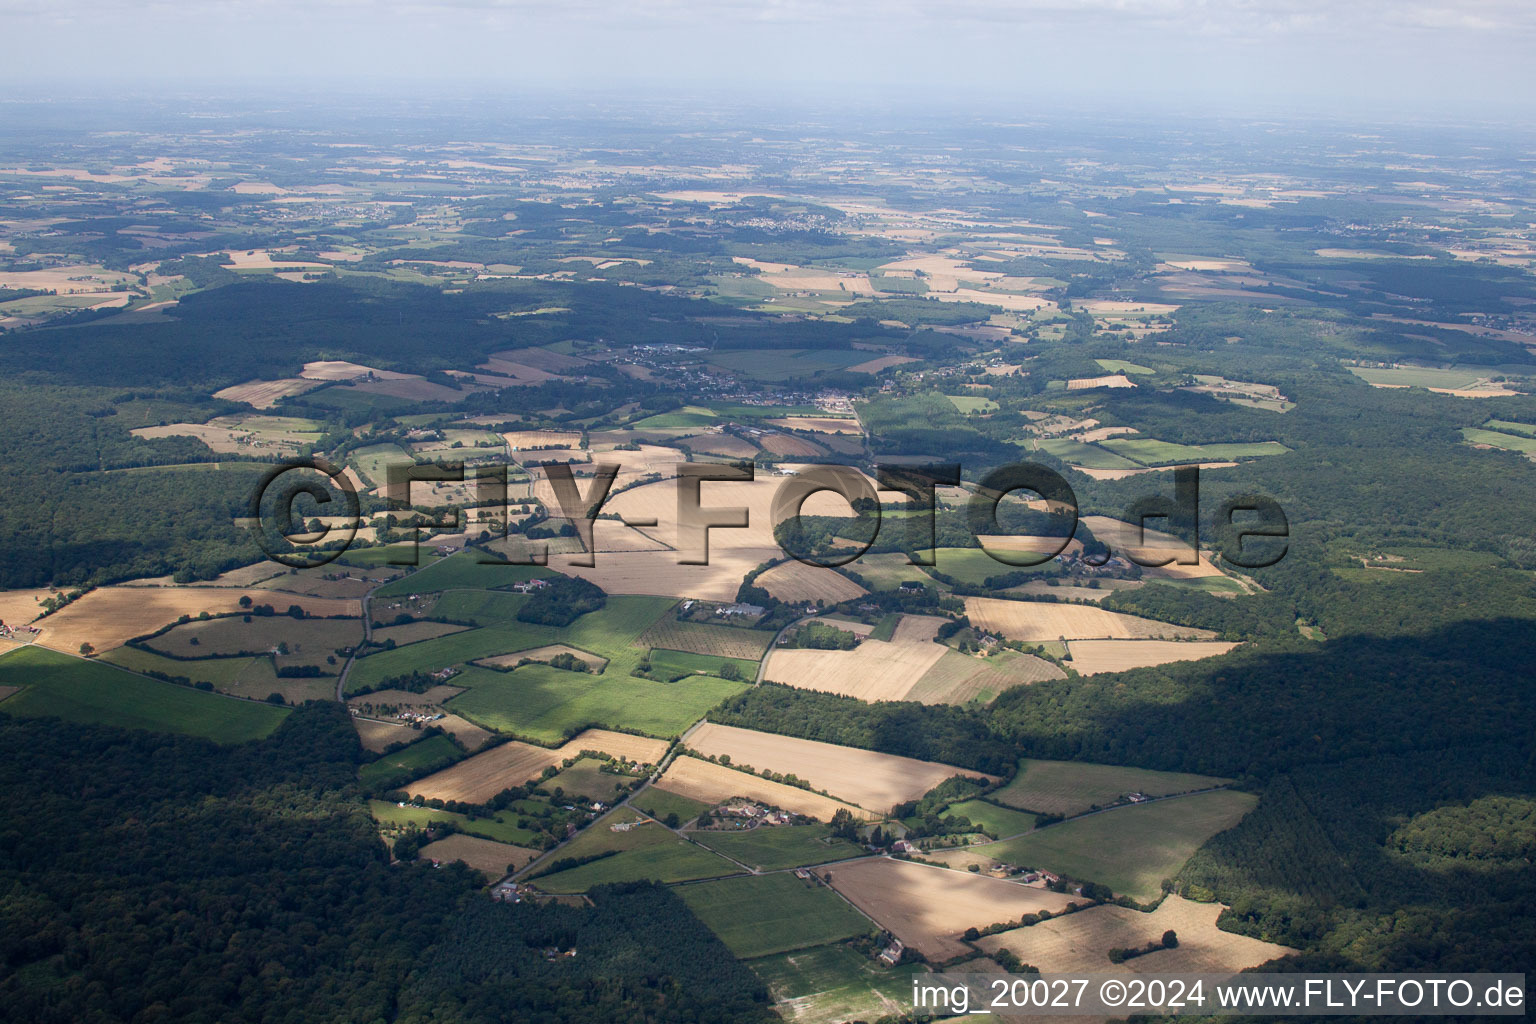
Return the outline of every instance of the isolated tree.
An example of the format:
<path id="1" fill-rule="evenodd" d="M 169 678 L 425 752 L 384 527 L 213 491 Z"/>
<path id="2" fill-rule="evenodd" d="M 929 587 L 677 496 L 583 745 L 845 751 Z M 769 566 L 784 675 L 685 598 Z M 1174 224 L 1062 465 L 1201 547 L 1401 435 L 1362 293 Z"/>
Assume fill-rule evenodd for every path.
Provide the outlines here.
<path id="1" fill-rule="evenodd" d="M 1178 940 L 1175 930 L 1169 929 L 1163 933 L 1161 942 L 1164 948 L 1171 949 L 1178 947 Z"/>
<path id="2" fill-rule="evenodd" d="M 79 653 L 84 656 L 91 656 L 94 652 L 94 648 L 92 644 L 88 642 L 81 642 L 79 649 Z"/>

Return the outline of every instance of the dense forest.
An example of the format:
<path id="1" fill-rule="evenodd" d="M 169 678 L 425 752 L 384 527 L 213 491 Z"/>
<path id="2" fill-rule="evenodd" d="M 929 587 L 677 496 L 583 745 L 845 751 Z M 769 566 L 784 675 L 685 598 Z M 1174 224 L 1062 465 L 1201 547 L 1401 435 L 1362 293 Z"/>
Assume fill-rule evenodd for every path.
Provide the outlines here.
<path id="1" fill-rule="evenodd" d="M 646 884 L 598 890 L 592 908 L 491 904 L 467 868 L 393 865 L 357 795 L 354 773 L 362 755 L 348 717 L 338 704 L 300 708 L 266 741 L 227 749 L 195 739 L 0 716 L 0 919 L 0 994 L 7 1018 L 45 1024 L 84 1021 L 500 1021 L 516 1019 L 558 1022 L 675 1021 L 721 1024 L 772 1020 L 761 985 L 669 891 Z M 576 957 L 549 957 L 549 951 L 572 949 Z"/>

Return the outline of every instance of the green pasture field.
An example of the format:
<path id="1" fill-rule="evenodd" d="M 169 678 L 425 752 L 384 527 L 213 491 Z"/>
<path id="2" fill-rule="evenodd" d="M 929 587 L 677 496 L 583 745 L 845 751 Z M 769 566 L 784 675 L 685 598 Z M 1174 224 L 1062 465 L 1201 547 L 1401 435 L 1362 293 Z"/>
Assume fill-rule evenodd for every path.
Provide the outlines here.
<path id="1" fill-rule="evenodd" d="M 431 618 L 454 622 L 469 622 L 481 626 L 506 625 L 514 623 L 517 612 L 528 599 L 526 594 L 503 591 L 469 590 L 450 590 L 444 592 L 427 614 Z"/>
<path id="2" fill-rule="evenodd" d="M 1417 547 L 1403 546 L 1377 550 L 1372 553 L 1386 556 L 1391 560 L 1371 563 L 1386 568 L 1418 570 L 1465 571 L 1497 568 L 1504 564 L 1499 556 L 1489 552 L 1472 551 L 1434 547 Z"/>
<path id="3" fill-rule="evenodd" d="M 1140 469 L 1140 464 L 1099 446 L 1063 438 L 1056 438 L 1029 442 L 1030 449 L 1044 451 L 1071 465 L 1092 469 Z"/>
<path id="4" fill-rule="evenodd" d="M 944 395 L 951 402 L 960 413 L 965 414 L 993 412 L 1000 407 L 994 400 L 973 396 Z"/>
<path id="5" fill-rule="evenodd" d="M 574 764 L 557 775 L 540 783 L 540 788 L 552 793 L 557 788 L 561 789 L 566 800 L 581 796 L 589 801 L 599 801 L 611 803 L 628 791 L 630 784 L 640 780 L 636 777 L 620 775 L 601 771 L 602 760 L 588 757 L 580 759 Z"/>
<path id="6" fill-rule="evenodd" d="M 659 819 L 665 819 L 669 813 L 676 813 L 680 823 L 685 823 L 695 818 L 710 806 L 703 802 L 688 798 L 661 788 L 655 785 L 647 786 L 639 795 L 631 799 L 630 803 L 650 815 Z"/>
<path id="7" fill-rule="evenodd" d="M 550 745 L 558 744 L 587 726 L 628 729 L 663 738 L 675 737 L 722 701 L 742 691 L 748 684 L 726 681 L 707 676 L 692 676 L 670 683 L 634 677 L 612 665 L 601 675 L 568 672 L 542 665 L 529 665 L 508 674 L 471 666 L 452 679 L 452 683 L 469 689 L 449 701 L 448 709 L 486 728 Z"/>
<path id="8" fill-rule="evenodd" d="M 1460 430 L 1467 443 L 1484 444 L 1506 450 L 1518 452 L 1529 455 L 1536 454 L 1536 436 L 1524 436 L 1514 433 L 1476 428 L 1465 427 Z"/>
<path id="9" fill-rule="evenodd" d="M 763 871 L 770 871 L 833 861 L 862 855 L 865 851 L 855 844 L 830 836 L 830 826 L 823 824 L 806 825 L 761 826 L 745 831 L 696 831 L 689 834 L 694 840 L 732 859 Z"/>
<path id="10" fill-rule="evenodd" d="M 942 812 L 943 816 L 957 815 L 967 818 L 981 830 L 994 838 L 1017 835 L 1028 832 L 1035 827 L 1036 816 L 978 799 L 951 804 Z"/>
<path id="11" fill-rule="evenodd" d="M 988 578 L 1016 571 L 1020 568 L 995 559 L 980 548 L 939 548 L 934 551 L 935 564 L 932 569 L 966 583 L 980 585 Z"/>
<path id="12" fill-rule="evenodd" d="M 414 455 L 398 445 L 390 443 L 363 447 L 352 452 L 348 459 L 366 481 L 376 487 L 385 487 L 388 481 L 387 467 L 394 465 L 412 465 L 415 461 Z"/>
<path id="13" fill-rule="evenodd" d="M 289 703 L 298 704 L 310 699 L 331 699 L 334 695 L 334 676 L 311 678 L 285 678 L 277 676 L 272 659 L 267 656 L 215 658 L 191 660 L 177 660 L 135 647 L 123 646 L 99 656 L 95 659 L 137 672 L 160 672 L 171 678 L 184 677 L 194 683 L 207 682 L 223 693 L 261 701 L 276 691 Z"/>
<path id="14" fill-rule="evenodd" d="M 1491 419 L 1483 425 L 1485 429 L 1510 434 L 1516 434 L 1526 437 L 1536 437 L 1536 425 L 1507 420 Z"/>
<path id="15" fill-rule="evenodd" d="M 833 944 L 773 955 L 754 960 L 749 964 L 779 1004 L 794 1003 L 794 1024 L 836 1024 L 856 1020 L 873 1020 L 888 1015 L 890 1007 L 910 1005 L 912 982 L 928 973 L 926 965 L 911 962 L 891 969 L 846 944 Z"/>
<path id="16" fill-rule="evenodd" d="M 669 615 L 658 618 L 654 625 L 639 639 L 639 643 L 651 648 L 706 656 L 716 658 L 733 657 L 743 660 L 759 660 L 766 651 L 773 638 L 772 632 L 753 630 L 707 622 L 681 621 Z"/>
<path id="17" fill-rule="evenodd" d="M 1027 759 L 1020 760 L 1018 773 L 1006 786 L 989 794 L 989 800 L 1015 808 L 1067 817 L 1083 813 L 1096 807 L 1109 805 L 1128 793 L 1139 792 L 1152 796 L 1163 796 L 1225 785 L 1232 780 L 1194 774 L 1166 772 L 1137 768 L 1077 762 Z"/>
<path id="18" fill-rule="evenodd" d="M 893 277 L 871 272 L 870 277 L 871 283 L 876 290 L 883 293 L 919 295 L 928 293 L 928 284 L 920 279 Z"/>
<path id="19" fill-rule="evenodd" d="M 739 957 L 745 959 L 825 944 L 871 933 L 878 930 L 869 920 L 824 885 L 787 873 L 722 879 L 678 886 L 673 889 L 699 918 Z"/>
<path id="20" fill-rule="evenodd" d="M 971 848 L 999 861 L 1051 870 L 1081 880 L 1098 882 L 1146 903 L 1158 897 L 1162 880 L 1176 876 L 1186 861 L 1209 838 L 1236 825 L 1257 803 L 1255 795 L 1228 790 L 1216 791 L 1127 806 L 1065 822 L 1016 839 Z"/>
<path id="21" fill-rule="evenodd" d="M 739 868 L 722 858 L 681 838 L 653 821 L 624 832 L 612 832 L 611 825 L 644 820 L 629 808 L 620 808 L 594 822 L 571 842 L 561 849 L 557 859 L 586 857 L 612 850 L 619 853 L 593 862 L 529 880 L 540 889 L 552 893 L 581 892 L 600 884 L 651 879 L 666 882 L 727 875 L 740 872 Z"/>
<path id="22" fill-rule="evenodd" d="M 646 417 L 630 425 L 638 429 L 677 429 L 707 426 L 717 423 L 722 417 L 708 407 L 688 405 L 675 410 Z"/>
<path id="23" fill-rule="evenodd" d="M 663 677 L 685 673 L 704 675 L 722 678 L 720 671 L 724 664 L 734 665 L 741 679 L 754 679 L 759 666 L 758 662 L 735 658 L 728 658 L 657 648 L 650 652 L 652 674 Z"/>
<path id="24" fill-rule="evenodd" d="M 1157 372 L 1153 369 L 1127 360 L 1098 358 L 1094 361 L 1104 370 L 1109 373 L 1119 373 L 1152 374 Z"/>
<path id="25" fill-rule="evenodd" d="M 271 440 L 294 434 L 321 434 L 325 425 L 319 420 L 301 417 L 255 413 L 230 416 L 227 421 L 239 429 L 250 430 L 262 439 Z"/>
<path id="26" fill-rule="evenodd" d="M 118 667 L 100 664 L 30 645 L 0 656 L 0 686 L 24 687 L 1 704 L 0 711 L 20 717 L 56 716 L 70 721 L 202 736 L 221 743 L 238 743 L 270 735 L 290 712 L 286 708 L 240 700 L 140 676 Z"/>
<path id="27" fill-rule="evenodd" d="M 1209 461 L 1229 461 L 1246 458 L 1285 454 L 1291 450 L 1275 441 L 1186 445 L 1145 438 L 1111 438 L 1099 443 L 1104 447 L 1147 466 Z"/>
<path id="28" fill-rule="evenodd" d="M 379 823 L 397 828 L 403 828 L 413 825 L 423 829 L 433 822 L 451 822 L 462 832 L 495 841 L 527 846 L 538 843 L 540 833 L 518 827 L 516 821 L 520 815 L 513 810 L 504 810 L 490 818 L 482 817 L 472 818 L 459 813 L 408 804 L 402 807 L 390 801 L 369 800 L 370 815 Z"/>
<path id="29" fill-rule="evenodd" d="M 885 642 L 889 642 L 893 639 L 895 630 L 899 624 L 901 616 L 899 613 L 892 613 L 882 616 L 875 624 L 868 638 Z"/>
<path id="30" fill-rule="evenodd" d="M 344 411 L 383 414 L 417 404 L 412 400 L 359 390 L 354 387 L 343 385 L 333 385 L 303 395 L 304 404 L 338 409 Z M 424 284 L 431 279 L 420 279 Z"/>
<path id="31" fill-rule="evenodd" d="M 751 300 L 754 305 L 759 300 L 778 294 L 779 290 L 754 276 L 738 274 L 712 275 L 709 280 L 716 290 L 718 299 L 736 299 Z"/>
<path id="32" fill-rule="evenodd" d="M 1463 367 L 1435 368 L 1410 366 L 1390 368 L 1362 367 L 1350 366 L 1350 371 L 1369 383 L 1390 386 L 1408 386 L 1428 388 L 1464 389 L 1495 371 L 1487 368 Z"/>
<path id="33" fill-rule="evenodd" d="M 910 565 L 905 554 L 894 553 L 890 554 L 865 554 L 846 567 L 864 579 L 872 590 L 896 590 L 902 582 L 910 581 L 932 583 L 932 579 L 918 566 Z"/>
<path id="34" fill-rule="evenodd" d="M 631 643 L 675 603 L 670 598 L 623 596 L 609 597 L 604 608 L 583 615 L 566 628 L 519 622 L 509 614 L 495 625 L 471 629 L 373 654 L 355 663 L 349 682 L 359 689 L 419 670 L 433 671 L 483 658 L 562 642 L 608 659 L 610 663 L 603 675 L 585 675 L 537 665 L 524 667 L 517 672 L 545 671 L 572 678 L 557 680 L 575 687 L 589 687 L 606 676 L 625 676 L 640 660 L 643 652 Z M 481 683 L 494 682 L 483 677 L 509 678 L 512 674 L 471 667 L 462 676 L 477 673 Z M 510 603 L 524 599 L 519 595 L 498 595 L 498 602 Z M 454 685 L 473 685 L 455 676 Z M 475 600 L 473 592 L 465 592 L 465 600 Z M 446 596 L 457 599 L 459 592 Z"/>
<path id="35" fill-rule="evenodd" d="M 255 661 L 267 662 L 270 675 L 270 660 L 264 657 L 242 657 L 210 658 L 184 661 L 171 658 L 135 647 L 125 645 L 98 656 L 96 660 L 141 673 L 161 672 L 172 677 L 184 676 L 193 682 L 207 681 L 220 690 L 234 687 Z"/>
<path id="36" fill-rule="evenodd" d="M 447 736 L 439 734 L 418 741 L 400 750 L 383 755 L 359 769 L 359 778 L 363 783 L 371 786 L 397 778 L 403 783 L 419 777 L 431 766 L 461 759 L 466 753 Z"/>
<path id="37" fill-rule="evenodd" d="M 515 583 L 554 575 L 551 571 L 541 566 L 503 563 L 483 563 L 478 560 L 489 557 L 477 550 L 467 550 L 442 559 L 438 559 L 420 569 L 386 585 L 375 592 L 375 599 L 414 593 L 430 593 L 453 589 L 478 589 L 487 590 L 507 587 Z M 424 540 L 422 547 L 430 546 Z"/>
<path id="38" fill-rule="evenodd" d="M 335 560 L 340 564 L 369 569 L 381 567 L 395 571 L 411 568 L 405 565 L 395 564 L 413 556 L 408 542 L 368 547 L 350 548 Z M 419 546 L 417 557 L 421 567 L 429 566 L 440 558 L 424 540 Z"/>

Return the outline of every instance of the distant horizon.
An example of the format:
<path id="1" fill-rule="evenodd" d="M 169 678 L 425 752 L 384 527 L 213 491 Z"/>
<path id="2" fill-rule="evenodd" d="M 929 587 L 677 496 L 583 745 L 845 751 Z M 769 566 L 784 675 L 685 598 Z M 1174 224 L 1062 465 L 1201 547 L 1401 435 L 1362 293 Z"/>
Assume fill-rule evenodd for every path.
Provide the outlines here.
<path id="1" fill-rule="evenodd" d="M 42 10 L 15 0 L 0 0 L 0 22 L 9 46 L 0 84 L 12 96 L 90 97 L 122 92 L 298 92 L 339 90 L 362 96 L 459 95 L 506 98 L 523 92 L 801 104 L 808 101 L 929 111 L 1034 112 L 1098 109 L 1196 116 L 1328 118 L 1391 122 L 1472 118 L 1490 123 L 1536 121 L 1536 71 L 1528 57 L 1536 40 L 1536 7 L 1516 0 L 1468 0 L 1462 3 L 1372 0 L 1338 8 L 1318 0 L 1252 0 L 1217 11 L 1195 0 L 974 0 L 936 10 L 919 4 L 849 2 L 833 8 L 786 0 L 705 6 L 671 3 L 537 5 L 521 0 L 457 0 L 445 6 L 359 0 L 317 8 L 285 0 L 262 4 L 236 0 L 194 8 L 150 7 L 113 0 L 65 0 Z"/>
<path id="2" fill-rule="evenodd" d="M 671 82 L 568 86 L 543 83 L 446 81 L 416 82 L 309 81 L 252 79 L 216 82 L 191 79 L 77 82 L 68 90 L 9 83 L 0 76 L 0 121 L 24 111 L 94 110 L 114 122 L 126 112 L 199 116 L 306 112 L 362 115 L 406 123 L 457 113 L 469 119 L 575 117 L 587 106 L 593 120 L 671 112 L 679 117 L 768 117 L 785 119 L 762 127 L 783 129 L 799 118 L 813 117 L 825 128 L 843 128 L 856 121 L 874 131 L 941 121 L 950 128 L 1019 126 L 1105 128 L 1123 125 L 1150 132 L 1190 127 L 1297 128 L 1324 126 L 1340 129 L 1417 129 L 1466 133 L 1510 131 L 1536 133 L 1536 107 L 1471 106 L 1411 107 L 1361 104 L 1350 110 L 1301 104 L 1231 106 L 1142 96 L 1127 99 L 1087 95 L 1059 98 L 1047 103 L 1038 97 L 992 96 L 983 104 L 956 97 L 928 96 L 920 102 L 849 92 L 833 101 L 814 91 L 769 96 Z M 61 131 L 82 125 L 62 122 Z M 515 109 L 497 109 L 508 104 L 526 104 Z"/>

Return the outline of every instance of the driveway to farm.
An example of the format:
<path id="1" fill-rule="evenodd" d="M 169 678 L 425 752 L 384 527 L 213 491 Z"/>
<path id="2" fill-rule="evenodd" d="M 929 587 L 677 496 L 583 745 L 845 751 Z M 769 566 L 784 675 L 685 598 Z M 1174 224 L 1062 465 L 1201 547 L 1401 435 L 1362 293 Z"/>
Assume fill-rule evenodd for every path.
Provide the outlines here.
<path id="1" fill-rule="evenodd" d="M 356 658 L 357 650 L 371 642 L 371 620 L 369 605 L 373 591 L 384 584 L 380 584 L 363 595 L 360 602 L 361 613 L 364 630 L 364 638 L 361 645 L 354 648 L 338 677 L 336 692 L 336 701 L 345 703 L 345 685 Z"/>

